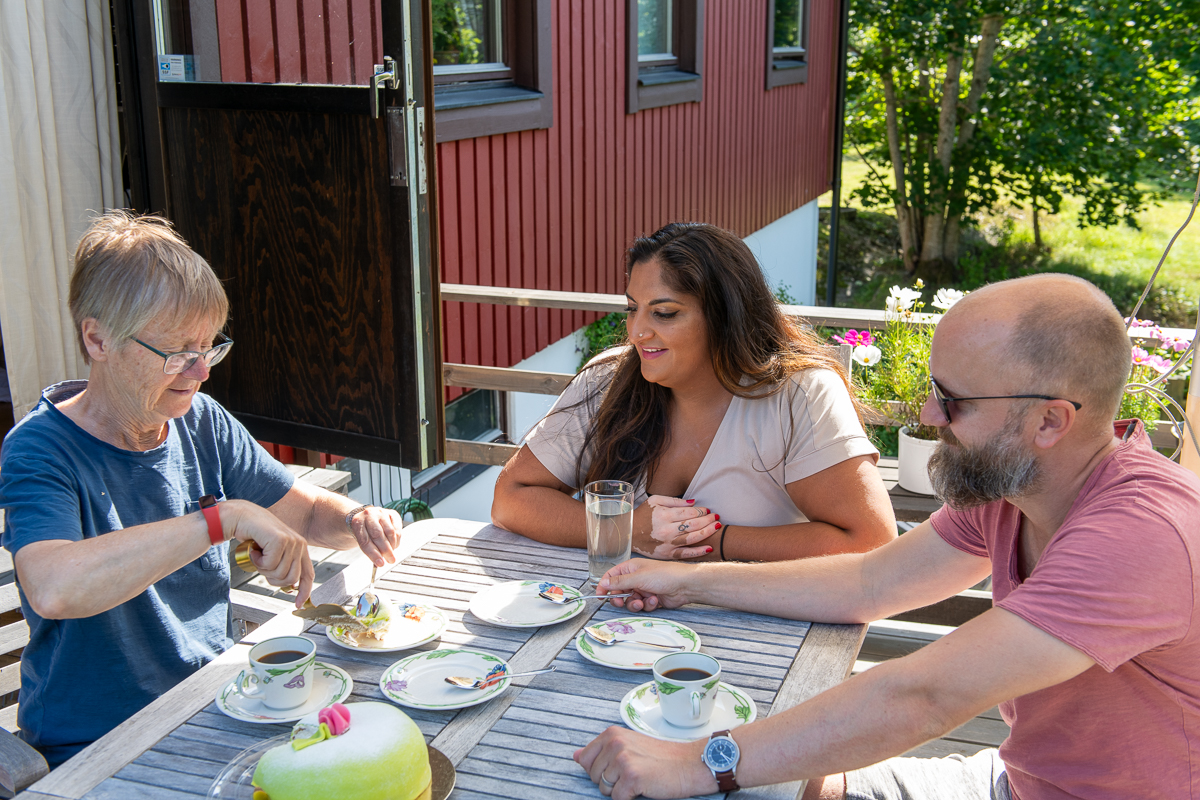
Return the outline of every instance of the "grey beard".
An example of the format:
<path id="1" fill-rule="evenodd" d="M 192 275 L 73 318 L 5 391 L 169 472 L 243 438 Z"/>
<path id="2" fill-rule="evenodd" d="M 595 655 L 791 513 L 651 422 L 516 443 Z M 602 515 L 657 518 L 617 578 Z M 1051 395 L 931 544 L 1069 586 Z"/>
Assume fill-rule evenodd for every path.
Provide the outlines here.
<path id="1" fill-rule="evenodd" d="M 956 509 L 966 509 L 990 503 L 1002 498 L 1014 498 L 1037 491 L 1043 478 L 1038 459 L 1019 442 L 1020 419 L 1010 419 L 1000 433 L 981 446 L 970 447 L 961 444 L 946 427 L 941 430 L 939 443 L 929 461 L 929 477 L 937 497 Z"/>

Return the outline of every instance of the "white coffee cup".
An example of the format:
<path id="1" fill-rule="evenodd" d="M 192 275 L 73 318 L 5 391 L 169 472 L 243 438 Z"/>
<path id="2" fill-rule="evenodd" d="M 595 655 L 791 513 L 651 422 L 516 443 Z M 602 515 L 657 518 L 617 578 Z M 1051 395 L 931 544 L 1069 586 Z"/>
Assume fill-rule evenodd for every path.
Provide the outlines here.
<path id="1" fill-rule="evenodd" d="M 239 674 L 234 684 L 234 691 L 246 698 L 260 701 L 265 707 L 276 710 L 287 710 L 295 708 L 308 701 L 312 690 L 316 646 L 311 640 L 298 636 L 287 636 L 268 639 L 252 647 L 249 654 L 250 666 Z"/>
<path id="2" fill-rule="evenodd" d="M 674 726 L 686 728 L 699 727 L 709 722 L 713 713 L 721 674 L 720 664 L 714 657 L 701 653 L 672 653 L 659 658 L 653 666 L 654 683 L 658 698 L 659 707 L 665 721 Z"/>

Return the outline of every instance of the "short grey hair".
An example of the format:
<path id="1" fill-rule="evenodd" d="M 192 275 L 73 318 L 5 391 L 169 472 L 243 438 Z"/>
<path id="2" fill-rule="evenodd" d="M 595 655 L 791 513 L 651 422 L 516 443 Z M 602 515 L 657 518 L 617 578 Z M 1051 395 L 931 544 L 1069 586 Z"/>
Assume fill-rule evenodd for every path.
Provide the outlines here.
<path id="1" fill-rule="evenodd" d="M 78 243 L 69 290 L 69 306 L 84 359 L 91 361 L 82 337 L 81 322 L 95 317 L 117 341 L 127 341 L 136 336 L 158 316 L 165 314 L 181 321 L 204 317 L 214 320 L 218 328 L 223 327 L 228 317 L 229 305 L 224 289 L 208 262 L 192 250 L 165 218 L 148 215 L 136 215 L 124 210 L 111 210 L 95 218 Z"/>

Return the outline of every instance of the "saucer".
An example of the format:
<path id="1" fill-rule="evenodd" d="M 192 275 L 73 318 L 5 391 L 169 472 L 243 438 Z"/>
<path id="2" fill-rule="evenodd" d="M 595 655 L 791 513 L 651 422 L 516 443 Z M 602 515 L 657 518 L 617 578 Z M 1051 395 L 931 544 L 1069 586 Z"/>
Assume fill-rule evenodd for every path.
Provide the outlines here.
<path id="1" fill-rule="evenodd" d="M 257 791 L 251 782 L 259 761 L 266 752 L 290 741 L 291 736 L 289 732 L 259 742 L 237 754 L 218 774 L 208 791 L 207 800 L 250 800 Z M 429 746 L 428 751 L 432 776 L 429 800 L 446 800 L 455 785 L 457 771 L 449 759 L 437 749 Z"/>
<path id="2" fill-rule="evenodd" d="M 451 676 L 482 678 L 495 668 L 502 667 L 505 672 L 510 671 L 506 661 L 489 653 L 467 649 L 443 649 L 419 653 L 397 661 L 385 670 L 379 681 L 380 690 L 390 700 L 405 707 L 430 710 L 458 709 L 483 703 L 503 693 L 510 681 L 501 679 L 486 689 L 460 689 L 445 682 L 445 678 Z"/>
<path id="3" fill-rule="evenodd" d="M 605 646 L 587 637 L 584 631 L 580 631 L 575 640 L 576 648 L 583 657 L 595 663 L 618 669 L 631 670 L 650 670 L 657 659 L 673 652 L 697 652 L 701 648 L 698 634 L 686 626 L 665 619 L 645 616 L 617 618 L 587 626 L 593 628 L 603 628 L 623 637 L 635 638 L 664 645 L 686 645 L 685 649 L 678 651 L 667 650 L 653 647 L 643 647 L 631 642 Z"/>
<path id="4" fill-rule="evenodd" d="M 558 605 L 539 596 L 539 592 L 558 587 L 566 598 L 576 598 L 582 596 L 578 590 L 566 583 L 549 580 L 526 580 L 501 583 L 482 590 L 473 596 L 469 604 L 469 609 L 474 616 L 483 621 L 500 627 L 521 628 L 537 627 L 558 623 L 576 616 L 584 610 L 587 601 L 570 602 L 564 605 Z"/>
<path id="5" fill-rule="evenodd" d="M 654 682 L 650 681 L 637 687 L 625 695 L 620 704 L 620 715 L 623 722 L 633 730 L 667 741 L 688 742 L 704 738 L 717 731 L 735 728 L 753 721 L 757 718 L 757 708 L 753 699 L 743 691 L 722 682 L 718 684 L 718 691 L 712 716 L 706 724 L 690 728 L 678 727 L 667 722 L 662 715 Z"/>
<path id="6" fill-rule="evenodd" d="M 215 699 L 218 709 L 232 718 L 253 723 L 273 724 L 294 722 L 309 714 L 337 702 L 342 702 L 352 693 L 353 681 L 348 673 L 336 666 L 316 661 L 313 670 L 314 685 L 309 700 L 296 708 L 284 710 L 269 709 L 258 700 L 243 697 L 234 691 L 236 679 L 229 682 L 221 688 Z"/>
<path id="7" fill-rule="evenodd" d="M 342 627 L 334 626 L 326 627 L 326 636 L 331 642 L 350 650 L 381 652 L 394 652 L 413 648 L 437 638 L 443 633 L 448 623 L 443 611 L 435 606 L 415 603 L 396 603 L 400 615 L 393 618 L 383 639 L 379 640 L 365 635 L 357 644 Z"/>

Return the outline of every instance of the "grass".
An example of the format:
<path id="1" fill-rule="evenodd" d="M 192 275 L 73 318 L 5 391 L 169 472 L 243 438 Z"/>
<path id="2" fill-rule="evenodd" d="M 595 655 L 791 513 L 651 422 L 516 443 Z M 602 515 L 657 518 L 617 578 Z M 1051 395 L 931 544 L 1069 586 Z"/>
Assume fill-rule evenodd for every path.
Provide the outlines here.
<path id="1" fill-rule="evenodd" d="M 1108 228 L 1079 228 L 1077 224 L 1080 201 L 1068 197 L 1060 214 L 1040 216 L 1043 243 L 1048 246 L 1054 262 L 1077 265 L 1098 276 L 1109 276 L 1124 284 L 1137 284 L 1140 289 L 1148 280 L 1171 237 L 1188 216 L 1192 196 L 1174 195 L 1149 207 L 1137 216 L 1139 230 L 1122 224 Z M 1200 219 L 1194 219 L 1177 240 L 1160 273 L 1157 284 L 1169 284 L 1180 289 L 1184 297 L 1194 303 L 1200 295 Z M 982 217 L 977 221 L 982 229 L 995 226 L 1011 228 L 1010 243 L 1028 248 L 1033 242 L 1032 221 L 1029 209 L 1010 207 L 994 215 Z M 862 160 L 853 155 L 843 160 L 843 203 L 858 208 L 858 202 L 849 198 L 850 193 L 869 177 L 871 171 Z"/>

